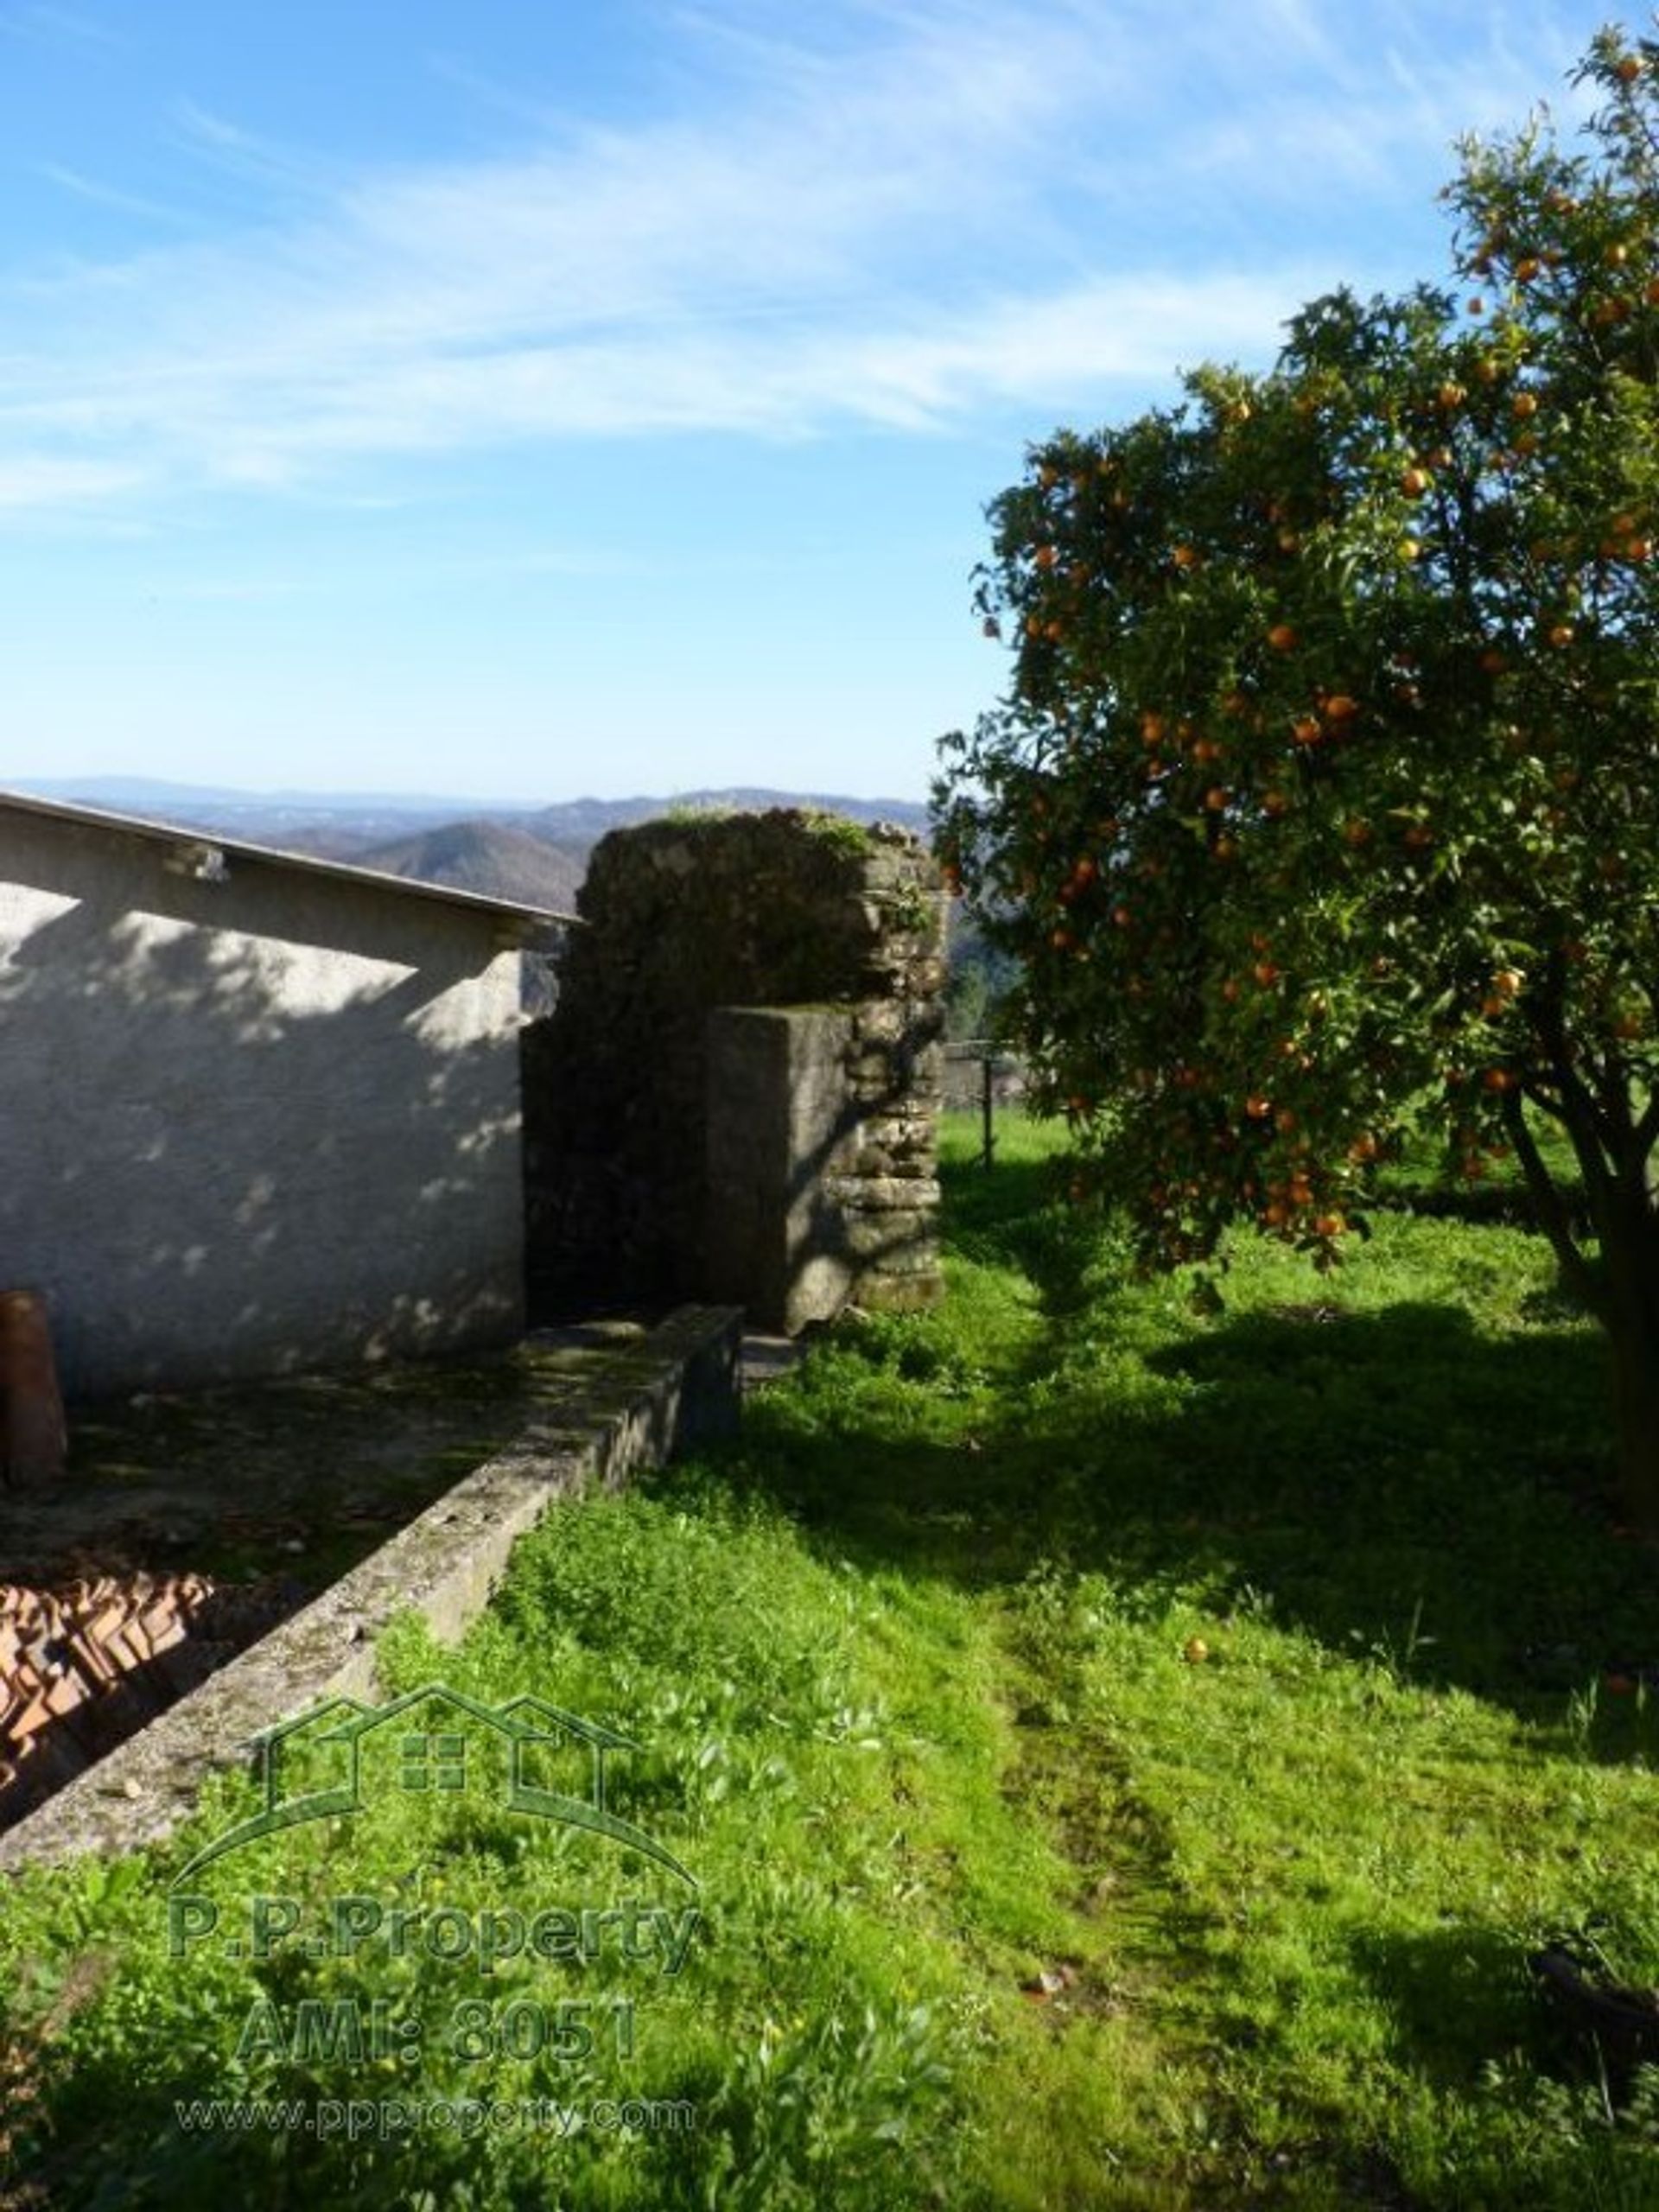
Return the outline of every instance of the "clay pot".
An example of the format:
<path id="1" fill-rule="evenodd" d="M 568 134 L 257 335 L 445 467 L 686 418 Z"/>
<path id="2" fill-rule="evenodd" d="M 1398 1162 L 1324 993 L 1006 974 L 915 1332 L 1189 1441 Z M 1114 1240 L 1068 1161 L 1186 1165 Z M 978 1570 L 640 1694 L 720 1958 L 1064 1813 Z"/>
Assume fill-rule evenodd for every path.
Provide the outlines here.
<path id="1" fill-rule="evenodd" d="M 7 1480 L 13 1488 L 29 1488 L 57 1480 L 64 1471 L 67 1440 L 64 1410 L 58 1382 L 43 1297 L 30 1289 L 0 1291 L 0 1443 Z"/>

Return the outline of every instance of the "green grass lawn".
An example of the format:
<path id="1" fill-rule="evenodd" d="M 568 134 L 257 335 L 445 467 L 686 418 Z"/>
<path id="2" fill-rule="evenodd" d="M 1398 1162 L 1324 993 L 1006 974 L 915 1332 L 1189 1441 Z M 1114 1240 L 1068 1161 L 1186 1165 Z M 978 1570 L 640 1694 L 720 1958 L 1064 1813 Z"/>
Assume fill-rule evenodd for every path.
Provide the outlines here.
<path id="1" fill-rule="evenodd" d="M 1388 1207 L 1346 1268 L 1325 1278 L 1280 1248 L 1240 1239 L 1211 1300 L 1191 1275 L 1135 1283 L 1116 1236 L 1053 1202 L 1047 1131 L 1005 1119 L 995 1170 L 976 1167 L 971 1123 L 947 1131 L 950 1300 L 929 1317 L 846 1321 L 750 1408 L 741 1443 L 617 1497 L 559 1510 L 518 1549 L 505 1587 L 456 1651 L 406 1624 L 381 1649 L 389 1689 L 442 1681 L 493 1708 L 525 1692 L 623 1732 L 607 1802 L 684 1865 L 698 1886 L 613 1838 L 505 1810 L 487 1789 L 382 1789 L 364 1808 L 246 1846 L 184 1884 L 214 1935 L 169 1944 L 168 1885 L 192 1853 L 257 1802 L 249 1782 L 226 1778 L 186 1835 L 133 1860 L 17 1880 L 0 1923 L 0 2082 L 14 2204 L 681 2208 L 764 2212 L 1117 2207 L 1635 2208 L 1659 2205 L 1659 2105 L 1638 2075 L 1624 2114 L 1558 2044 L 1525 1964 L 1541 1942 L 1567 1936 L 1621 1980 L 1659 1983 L 1659 1720 L 1642 1675 L 1659 1662 L 1654 1557 L 1620 1536 L 1601 1491 L 1610 1446 L 1600 1342 L 1558 1294 L 1547 1249 L 1514 1225 Z M 540 1913 L 630 1909 L 595 1929 L 593 1956 L 477 1955 Z M 182 2126 L 177 2100 L 296 2099 L 297 2125 Z M 404 1945 L 307 1943 L 346 1913 L 404 1913 Z M 248 1941 L 257 1897 L 296 1910 L 290 1940 Z"/>

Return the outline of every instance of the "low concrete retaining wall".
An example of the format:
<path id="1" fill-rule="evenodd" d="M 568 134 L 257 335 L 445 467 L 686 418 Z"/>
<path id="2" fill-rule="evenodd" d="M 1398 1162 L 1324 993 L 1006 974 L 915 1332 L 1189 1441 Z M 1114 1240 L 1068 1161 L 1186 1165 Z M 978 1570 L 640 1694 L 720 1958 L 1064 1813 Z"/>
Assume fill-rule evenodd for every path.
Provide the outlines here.
<path id="1" fill-rule="evenodd" d="M 593 1381 L 551 1421 L 529 1427 L 510 1448 L 486 1462 L 319 1598 L 220 1670 L 0 1837 L 0 1872 L 92 1853 L 111 1856 L 162 1838 L 190 1815 L 211 1772 L 241 1764 L 256 1734 L 328 1696 L 373 1694 L 373 1640 L 396 1613 L 415 1606 L 441 1637 L 454 1638 L 487 1601 L 515 1541 L 556 1501 L 594 1487 L 620 1488 L 634 1470 L 663 1463 L 678 1449 L 730 1431 L 736 1422 L 742 1318 L 731 1307 L 683 1307 L 639 1341 L 594 1351 Z"/>

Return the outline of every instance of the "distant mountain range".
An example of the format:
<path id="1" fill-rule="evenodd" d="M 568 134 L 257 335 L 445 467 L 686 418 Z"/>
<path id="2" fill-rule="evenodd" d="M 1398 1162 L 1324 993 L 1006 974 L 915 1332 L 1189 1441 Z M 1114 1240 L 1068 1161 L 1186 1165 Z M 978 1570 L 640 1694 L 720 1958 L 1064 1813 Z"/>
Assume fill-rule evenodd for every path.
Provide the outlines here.
<path id="1" fill-rule="evenodd" d="M 755 810 L 779 807 L 817 807 L 863 822 L 889 821 L 926 835 L 927 809 L 916 802 L 789 792 L 748 787 L 613 800 L 586 798 L 541 807 L 422 794 L 264 792 L 130 777 L 18 779 L 10 787 L 24 793 L 198 828 L 556 911 L 570 912 L 593 846 L 609 830 L 684 810 Z"/>
<path id="2" fill-rule="evenodd" d="M 350 854 L 359 865 L 405 877 L 562 912 L 570 912 L 585 874 L 591 842 L 554 842 L 516 827 L 484 818 L 450 823 Z"/>

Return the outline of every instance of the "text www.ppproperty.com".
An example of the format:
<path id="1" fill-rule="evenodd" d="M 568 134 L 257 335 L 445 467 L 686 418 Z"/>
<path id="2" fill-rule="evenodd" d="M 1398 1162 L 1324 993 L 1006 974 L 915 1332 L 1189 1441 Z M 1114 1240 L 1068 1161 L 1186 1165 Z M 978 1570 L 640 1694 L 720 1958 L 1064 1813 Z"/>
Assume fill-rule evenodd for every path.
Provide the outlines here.
<path id="1" fill-rule="evenodd" d="M 684 2100 L 601 2099 L 585 2106 L 563 2104 L 550 2099 L 407 2098 L 256 2100 L 195 2100 L 175 2101 L 175 2123 L 188 2134 L 223 2130 L 239 2133 L 299 2132 L 326 2139 L 387 2140 L 428 2128 L 471 2138 L 492 2131 L 538 2132 L 569 2137 L 588 2128 L 600 2133 L 688 2133 L 696 2126 L 696 2107 Z"/>

